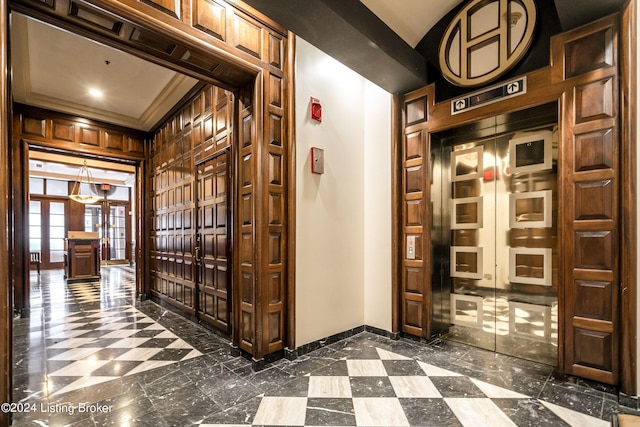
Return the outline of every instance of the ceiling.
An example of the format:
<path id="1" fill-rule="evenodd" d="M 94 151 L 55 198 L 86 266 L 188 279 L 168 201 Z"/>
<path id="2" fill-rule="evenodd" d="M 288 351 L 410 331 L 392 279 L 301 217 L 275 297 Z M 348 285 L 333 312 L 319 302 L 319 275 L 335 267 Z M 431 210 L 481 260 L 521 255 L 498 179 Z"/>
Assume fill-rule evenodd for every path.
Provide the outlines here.
<path id="1" fill-rule="evenodd" d="M 15 102 L 81 116 L 144 131 L 152 130 L 160 121 L 198 82 L 191 78 L 125 53 L 24 16 L 14 13 L 11 18 L 12 64 L 12 94 Z M 102 97 L 95 97 L 90 94 L 91 89 L 102 91 Z"/>
<path id="2" fill-rule="evenodd" d="M 144 131 L 151 131 L 165 116 L 198 82 L 191 78 L 114 49 L 13 12 L 11 19 L 12 91 L 15 102 L 86 117 Z M 459 4 L 462 0 L 316 0 L 311 2 L 299 0 L 243 0 L 389 92 L 396 93 L 415 89 L 427 83 L 426 60 L 414 48 L 437 22 Z M 603 11 L 619 7 L 623 0 L 555 0 L 562 27 L 566 29 L 603 15 Z M 102 98 L 95 98 L 87 95 L 90 88 L 103 90 Z"/>
<path id="3" fill-rule="evenodd" d="M 11 34 L 12 94 L 15 102 L 93 119 L 144 131 L 151 131 L 165 116 L 198 82 L 191 78 L 123 52 L 14 12 L 11 18 Z M 411 46 L 415 46 L 432 26 L 452 7 L 461 0 L 436 0 L 428 7 L 424 7 L 425 0 L 404 0 L 400 2 L 390 2 L 386 0 L 363 0 L 363 4 L 377 15 L 390 27 L 389 33 L 396 33 Z M 95 97 L 88 94 L 91 89 L 102 90 L 102 97 Z"/>

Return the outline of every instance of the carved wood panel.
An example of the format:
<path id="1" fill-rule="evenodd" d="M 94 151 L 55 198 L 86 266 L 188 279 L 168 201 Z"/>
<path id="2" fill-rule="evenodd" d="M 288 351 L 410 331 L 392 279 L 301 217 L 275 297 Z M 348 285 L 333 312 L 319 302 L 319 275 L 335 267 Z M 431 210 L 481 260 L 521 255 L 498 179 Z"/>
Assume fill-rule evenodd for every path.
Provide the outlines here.
<path id="1" fill-rule="evenodd" d="M 234 282 L 238 284 L 237 290 L 236 317 L 238 334 L 234 338 L 234 344 L 253 355 L 256 343 L 255 328 L 257 304 L 256 299 L 257 270 L 256 265 L 256 255 L 254 249 L 256 244 L 255 227 L 256 214 L 255 210 L 256 188 L 253 177 L 256 173 L 256 146 L 255 135 L 253 131 L 255 118 L 253 106 L 250 97 L 240 97 L 238 104 L 239 114 L 238 139 L 240 148 L 238 170 L 238 216 L 237 232 L 238 240 L 237 245 L 238 259 L 237 266 L 234 271 Z"/>
<path id="2" fill-rule="evenodd" d="M 225 332 L 229 332 L 229 315 L 217 311 L 227 303 L 223 301 L 221 284 L 230 285 L 228 280 L 218 281 L 225 260 L 231 259 L 229 254 L 217 252 L 212 264 L 207 262 L 207 267 L 218 268 L 209 275 L 203 273 L 197 276 L 195 255 L 196 239 L 200 224 L 205 224 L 206 234 L 211 230 L 218 240 L 215 244 L 206 238 L 200 244 L 206 243 L 211 250 L 220 249 L 220 235 L 226 233 L 226 225 L 218 227 L 203 221 L 203 209 L 199 205 L 197 178 L 195 171 L 196 163 L 213 156 L 230 145 L 230 127 L 214 130 L 213 123 L 217 121 L 229 123 L 232 100 L 232 94 L 209 84 L 197 94 L 161 127 L 156 134 L 151 153 L 150 202 L 152 208 L 151 217 L 150 256 L 153 261 L 151 269 L 151 294 L 175 306 L 189 315 L 202 314 L 202 319 Z M 196 297 L 198 279 L 208 281 L 201 290 L 200 297 Z M 210 220 L 221 218 L 224 214 L 216 215 L 221 207 L 216 205 Z M 219 301 L 214 301 L 214 293 L 209 292 L 211 288 L 216 290 Z M 204 203 L 207 207 L 210 199 L 204 199 Z M 226 188 L 221 184 L 216 190 Z M 220 110 L 224 117 L 218 118 Z"/>
<path id="3" fill-rule="evenodd" d="M 428 119 L 428 95 L 422 92 L 405 99 L 403 119 L 405 128 L 402 146 L 402 194 L 403 202 L 402 219 L 403 217 L 402 230 L 403 239 L 401 243 L 402 262 L 401 285 L 401 331 L 413 335 L 424 337 L 429 337 L 431 305 L 430 290 L 430 255 L 426 248 L 430 246 L 427 233 L 430 229 L 427 217 L 428 198 L 430 193 L 428 174 L 429 160 L 428 133 L 423 129 Z"/>
<path id="4" fill-rule="evenodd" d="M 143 160 L 145 156 L 145 141 L 147 134 L 143 132 L 94 121 L 24 105 L 16 104 L 14 108 L 14 114 L 18 122 L 16 129 L 18 137 L 24 139 L 30 144 L 67 151 L 138 161 Z"/>
<path id="5" fill-rule="evenodd" d="M 231 282 L 230 241 L 230 200 L 229 194 L 230 182 L 230 173 L 229 152 L 225 150 L 219 155 L 198 165 L 197 170 L 197 199 L 198 219 L 197 236 L 200 253 L 197 260 L 198 306 L 199 317 L 223 331 L 231 333 L 231 298 L 232 286 Z"/>
<path id="6" fill-rule="evenodd" d="M 566 77 L 581 78 L 581 83 L 576 85 L 566 96 L 564 144 L 565 196 L 566 203 L 564 224 L 565 264 L 563 275 L 565 286 L 565 343 L 564 352 L 565 370 L 569 373 L 615 385 L 618 381 L 619 305 L 619 214 L 619 134 L 617 117 L 618 113 L 617 30 L 615 21 L 607 20 L 595 25 L 592 31 L 583 33 L 565 43 Z"/>
<path id="7" fill-rule="evenodd" d="M 286 252 L 287 230 L 286 224 L 287 176 L 287 157 L 285 141 L 283 98 L 285 90 L 283 80 L 280 76 L 265 72 L 265 109 L 268 120 L 265 120 L 263 132 L 263 144 L 266 154 L 262 186 L 266 203 L 262 204 L 263 214 L 259 217 L 267 219 L 267 223 L 262 227 L 266 258 L 263 263 L 266 267 L 262 280 L 263 329 L 266 333 L 263 338 L 263 350 L 265 355 L 281 349 L 285 346 L 286 294 Z"/>

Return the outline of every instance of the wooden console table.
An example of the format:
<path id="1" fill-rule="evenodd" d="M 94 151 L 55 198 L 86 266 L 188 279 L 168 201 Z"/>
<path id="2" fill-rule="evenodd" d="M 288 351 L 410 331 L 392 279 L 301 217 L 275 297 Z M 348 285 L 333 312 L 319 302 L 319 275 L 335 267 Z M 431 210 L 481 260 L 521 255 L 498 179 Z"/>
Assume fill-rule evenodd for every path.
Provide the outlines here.
<path id="1" fill-rule="evenodd" d="M 100 242 L 96 233 L 84 232 L 69 232 L 67 240 L 67 251 L 65 254 L 65 277 L 67 282 L 88 281 L 100 280 Z"/>

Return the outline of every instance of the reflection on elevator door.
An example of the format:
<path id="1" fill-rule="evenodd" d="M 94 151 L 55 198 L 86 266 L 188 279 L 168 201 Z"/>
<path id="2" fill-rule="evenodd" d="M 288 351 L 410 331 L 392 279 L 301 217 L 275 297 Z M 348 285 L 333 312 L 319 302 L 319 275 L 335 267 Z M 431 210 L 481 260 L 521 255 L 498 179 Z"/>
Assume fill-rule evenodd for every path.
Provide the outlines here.
<path id="1" fill-rule="evenodd" d="M 441 190 L 440 215 L 434 216 L 434 223 L 439 221 L 441 244 L 440 256 L 449 261 L 442 263 L 442 280 L 449 281 L 450 297 L 448 338 L 502 353 L 555 365 L 557 361 L 558 326 L 557 223 L 557 132 L 555 125 L 506 133 L 477 140 L 443 146 L 438 160 Z"/>

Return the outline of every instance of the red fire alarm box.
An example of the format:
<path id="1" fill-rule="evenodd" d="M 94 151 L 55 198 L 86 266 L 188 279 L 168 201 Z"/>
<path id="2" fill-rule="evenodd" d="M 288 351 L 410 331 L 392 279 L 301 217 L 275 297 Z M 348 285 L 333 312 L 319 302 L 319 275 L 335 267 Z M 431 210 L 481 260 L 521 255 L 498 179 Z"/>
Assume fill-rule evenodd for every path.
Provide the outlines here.
<path id="1" fill-rule="evenodd" d="M 320 100 L 313 97 L 311 97 L 310 100 L 310 104 L 311 118 L 319 123 L 321 123 L 322 119 L 322 107 L 320 103 Z"/>

